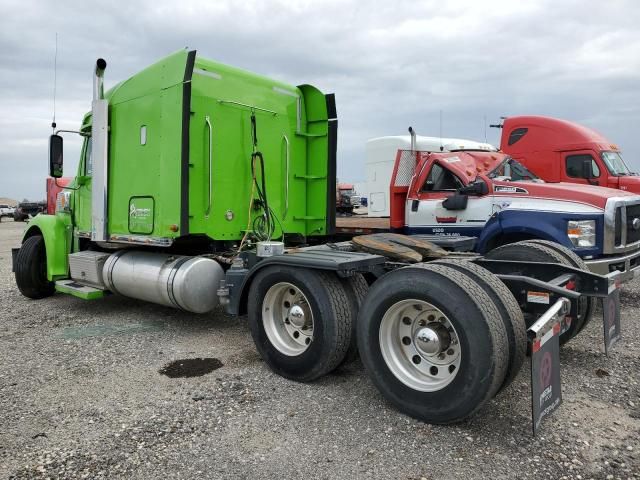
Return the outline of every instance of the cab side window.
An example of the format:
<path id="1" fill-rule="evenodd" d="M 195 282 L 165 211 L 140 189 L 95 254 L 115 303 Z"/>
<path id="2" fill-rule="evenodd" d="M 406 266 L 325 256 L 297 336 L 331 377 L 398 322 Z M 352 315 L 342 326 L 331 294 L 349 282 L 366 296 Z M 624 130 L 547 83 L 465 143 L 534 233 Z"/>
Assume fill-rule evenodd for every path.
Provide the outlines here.
<path id="1" fill-rule="evenodd" d="M 464 186 L 462 182 L 450 171 L 438 164 L 434 163 L 421 190 L 424 192 L 447 191 L 453 191 Z"/>
<path id="2" fill-rule="evenodd" d="M 92 176 L 92 141 L 91 137 L 87 137 L 85 140 L 84 158 L 85 174 L 87 176 Z"/>
<path id="3" fill-rule="evenodd" d="M 591 155 L 587 154 L 579 154 L 577 155 L 570 155 L 566 157 L 566 172 L 567 176 L 574 178 L 584 178 L 583 171 L 583 162 L 591 160 L 591 165 L 592 177 L 599 177 L 600 175 L 599 167 Z"/>
<path id="4" fill-rule="evenodd" d="M 520 140 L 528 131 L 528 128 L 517 128 L 512 131 L 511 132 L 508 139 L 508 145 L 510 146 L 514 144 Z"/>

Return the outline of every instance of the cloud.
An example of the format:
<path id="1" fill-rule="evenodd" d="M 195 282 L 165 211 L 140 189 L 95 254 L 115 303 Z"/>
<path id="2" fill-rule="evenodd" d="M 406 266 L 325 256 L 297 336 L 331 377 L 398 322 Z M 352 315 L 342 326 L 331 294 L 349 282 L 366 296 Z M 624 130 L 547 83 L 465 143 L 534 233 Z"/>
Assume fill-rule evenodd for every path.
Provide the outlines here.
<path id="1" fill-rule="evenodd" d="M 98 55 L 108 59 L 107 87 L 181 47 L 195 48 L 203 56 L 295 84 L 310 83 L 336 95 L 339 119 L 339 175 L 343 180 L 363 179 L 364 142 L 373 136 L 404 133 L 411 124 L 419 134 L 438 135 L 440 110 L 443 114 L 443 134 L 485 140 L 485 123 L 495 122 L 501 115 L 544 114 L 575 120 L 600 131 L 623 148 L 626 160 L 640 170 L 640 136 L 636 133 L 640 117 L 640 34 L 637 29 L 640 13 L 634 0 L 552 2 L 474 1 L 317 1 L 171 2 L 161 0 L 104 4 L 99 8 L 90 2 L 4 1 L 0 7 L 3 24 L 0 34 L 0 196 L 42 198 L 47 167 L 46 148 L 52 113 L 54 37 L 58 31 L 57 121 L 60 128 L 76 129 L 91 103 L 91 69 Z M 65 137 L 65 173 L 72 174 L 79 151 L 79 140 Z M 487 131 L 489 142 L 498 143 L 498 131 Z"/>

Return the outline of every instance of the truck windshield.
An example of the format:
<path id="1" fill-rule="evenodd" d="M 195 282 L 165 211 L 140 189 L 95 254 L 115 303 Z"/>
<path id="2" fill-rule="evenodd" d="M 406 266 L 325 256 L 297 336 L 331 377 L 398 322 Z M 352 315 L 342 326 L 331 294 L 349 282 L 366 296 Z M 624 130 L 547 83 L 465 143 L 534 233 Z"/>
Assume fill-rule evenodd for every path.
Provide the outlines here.
<path id="1" fill-rule="evenodd" d="M 618 152 L 608 151 L 601 152 L 601 156 L 607 167 L 610 173 L 615 176 L 621 176 L 632 175 L 621 156 Z"/>
<path id="2" fill-rule="evenodd" d="M 538 177 L 527 169 L 522 164 L 511 158 L 506 158 L 502 163 L 491 172 L 489 173 L 488 177 L 492 179 L 498 179 L 512 181 L 540 181 Z"/>

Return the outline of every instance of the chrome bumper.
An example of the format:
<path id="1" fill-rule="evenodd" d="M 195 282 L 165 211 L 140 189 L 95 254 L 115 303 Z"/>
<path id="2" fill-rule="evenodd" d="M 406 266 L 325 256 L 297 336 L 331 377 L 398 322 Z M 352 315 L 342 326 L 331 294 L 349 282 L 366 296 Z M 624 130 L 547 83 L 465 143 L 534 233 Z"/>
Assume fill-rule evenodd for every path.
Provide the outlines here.
<path id="1" fill-rule="evenodd" d="M 587 260 L 586 263 L 591 271 L 596 274 L 605 275 L 617 270 L 620 273 L 615 277 L 617 281 L 622 282 L 630 281 L 640 274 L 640 249 L 628 254 L 612 257 L 608 257 L 592 260 Z"/>

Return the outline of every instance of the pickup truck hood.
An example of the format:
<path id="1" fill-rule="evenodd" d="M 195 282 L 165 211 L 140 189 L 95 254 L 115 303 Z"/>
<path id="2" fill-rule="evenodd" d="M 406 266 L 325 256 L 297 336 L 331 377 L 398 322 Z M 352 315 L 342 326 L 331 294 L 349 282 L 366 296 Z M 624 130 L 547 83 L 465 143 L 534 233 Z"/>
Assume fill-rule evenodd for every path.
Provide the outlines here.
<path id="1" fill-rule="evenodd" d="M 513 182 L 509 182 L 493 181 L 495 195 L 531 197 L 550 199 L 562 201 L 575 202 L 586 204 L 599 208 L 604 209 L 608 198 L 615 197 L 640 197 L 636 194 L 626 191 L 596 186 L 568 183 L 563 182 L 555 183 Z"/>

